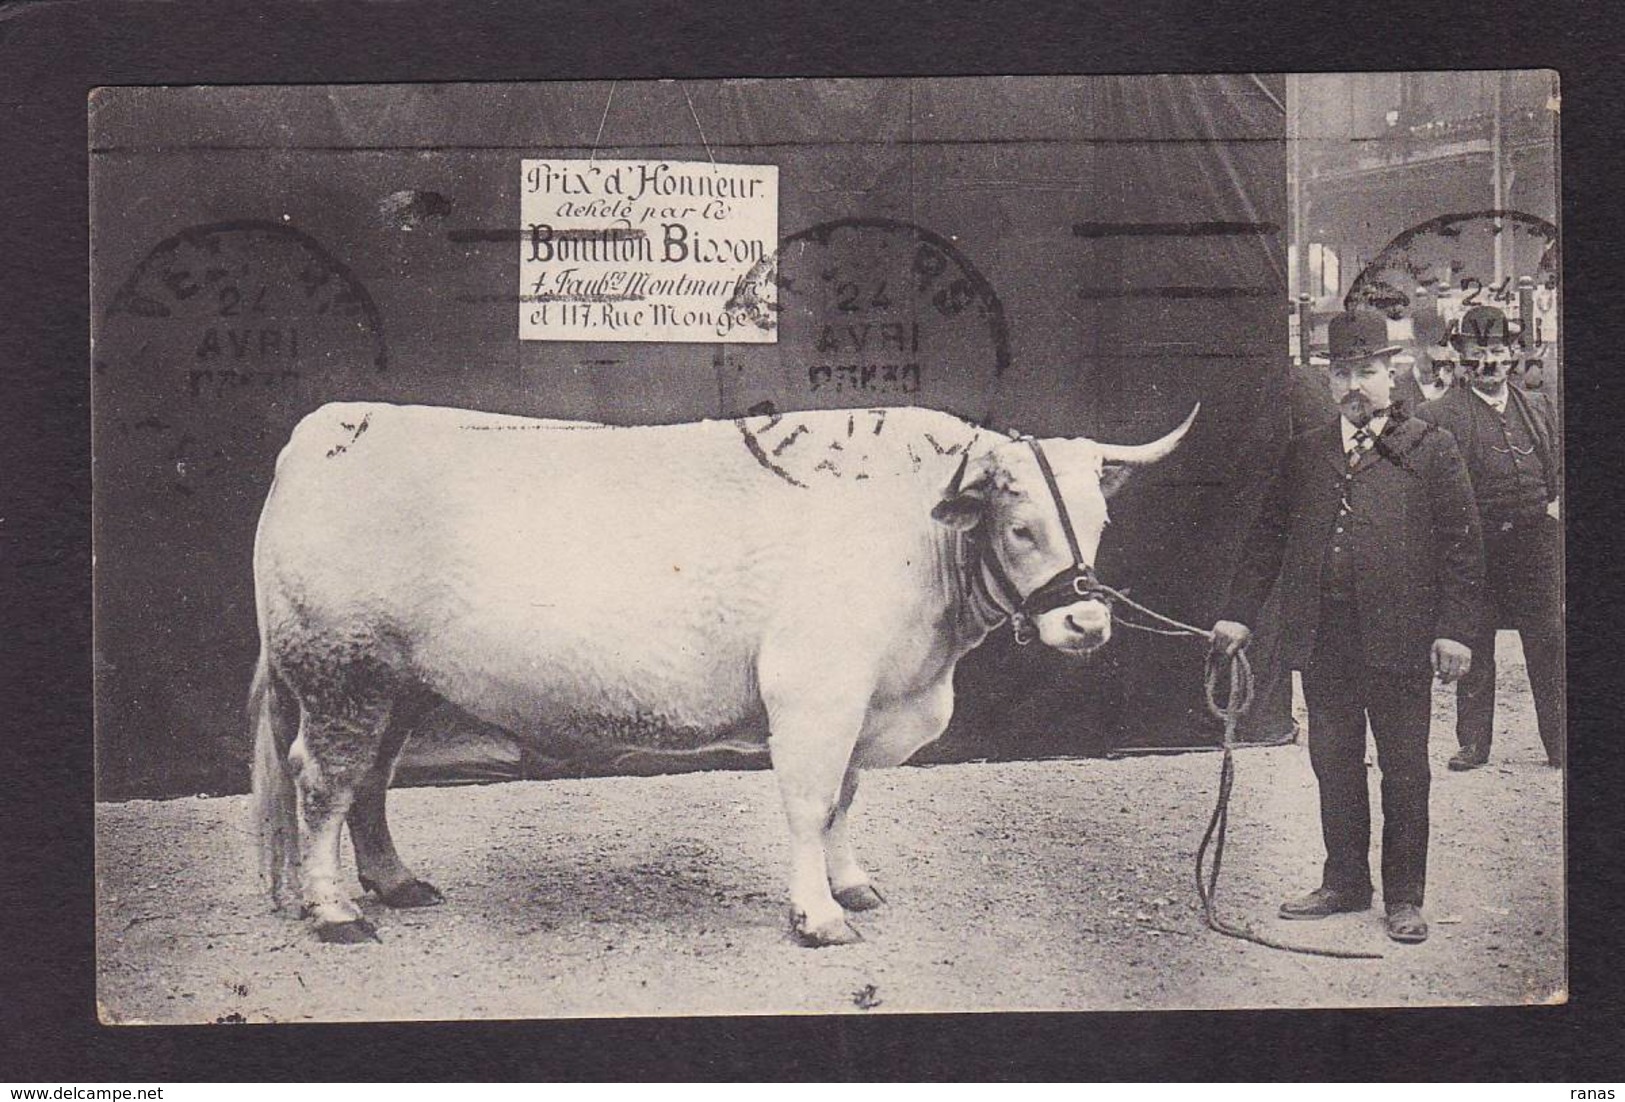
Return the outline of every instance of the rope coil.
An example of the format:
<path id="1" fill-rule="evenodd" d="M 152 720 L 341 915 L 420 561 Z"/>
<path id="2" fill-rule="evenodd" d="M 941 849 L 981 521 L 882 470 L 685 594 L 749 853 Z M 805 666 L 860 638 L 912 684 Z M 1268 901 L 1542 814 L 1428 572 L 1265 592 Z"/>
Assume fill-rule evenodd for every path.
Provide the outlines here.
<path id="1" fill-rule="evenodd" d="M 1228 824 L 1228 810 L 1235 774 L 1234 753 L 1237 727 L 1254 702 L 1256 685 L 1251 663 L 1243 649 L 1230 656 L 1210 647 L 1205 660 L 1203 680 L 1206 706 L 1210 714 L 1224 723 L 1223 754 L 1217 799 L 1196 854 L 1195 879 L 1206 925 L 1218 934 L 1284 951 L 1342 959 L 1382 959 L 1381 953 L 1302 946 L 1280 941 L 1226 921 L 1217 913 L 1216 898 Z M 1195 636 L 1213 642 L 1214 633 L 1168 617 L 1137 602 L 1112 587 L 1097 582 L 1098 588 L 1123 604 L 1165 626 L 1161 628 L 1120 619 L 1123 626 L 1153 634 L 1169 636 Z M 1228 666 L 1228 690 L 1222 703 L 1218 698 L 1221 675 Z M 1206 864 L 1211 846 L 1211 869 Z"/>

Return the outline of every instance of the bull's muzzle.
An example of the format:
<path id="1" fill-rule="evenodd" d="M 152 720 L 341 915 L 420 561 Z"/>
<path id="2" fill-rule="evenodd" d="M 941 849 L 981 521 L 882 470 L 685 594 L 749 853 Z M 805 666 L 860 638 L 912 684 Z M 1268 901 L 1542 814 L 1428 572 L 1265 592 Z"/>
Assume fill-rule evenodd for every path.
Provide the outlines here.
<path id="1" fill-rule="evenodd" d="M 1034 620 L 1039 640 L 1049 647 L 1068 653 L 1089 653 L 1105 644 L 1111 636 L 1112 617 L 1109 606 L 1097 599 L 1088 599 L 1063 606 L 1042 614 Z"/>

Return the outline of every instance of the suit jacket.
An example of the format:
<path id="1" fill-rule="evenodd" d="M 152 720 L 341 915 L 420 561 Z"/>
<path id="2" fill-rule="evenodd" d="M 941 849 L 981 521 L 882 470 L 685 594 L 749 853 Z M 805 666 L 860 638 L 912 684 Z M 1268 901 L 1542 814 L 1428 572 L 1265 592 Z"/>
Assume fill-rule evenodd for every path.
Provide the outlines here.
<path id="1" fill-rule="evenodd" d="M 1420 406 L 1429 401 L 1421 386 L 1416 380 L 1411 371 L 1407 370 L 1397 376 L 1392 393 L 1392 402 L 1402 408 L 1407 414 L 1415 415 Z"/>
<path id="2" fill-rule="evenodd" d="M 1475 420 L 1492 416 L 1489 407 L 1478 397 L 1468 392 L 1468 386 L 1456 386 L 1440 398 L 1424 403 L 1414 411 L 1417 418 L 1435 424 L 1449 432 L 1455 439 L 1471 472 L 1482 469 L 1480 434 L 1474 431 Z M 1556 500 L 1561 492 L 1561 451 L 1557 444 L 1556 417 L 1551 399 L 1540 392 L 1530 392 L 1508 384 L 1508 407 L 1521 409 L 1530 427 L 1532 442 L 1546 475 L 1548 501 Z"/>
<path id="3" fill-rule="evenodd" d="M 1413 413 L 1426 399 L 1409 368 L 1396 373 L 1391 396 L 1391 402 L 1408 413 Z"/>
<path id="4" fill-rule="evenodd" d="M 1281 585 L 1282 655 L 1286 664 L 1302 669 L 1313 652 L 1320 609 L 1321 575 L 1346 484 L 1357 507 L 1343 524 L 1350 547 L 1366 665 L 1384 669 L 1426 667 L 1434 638 L 1470 642 L 1482 617 L 1484 562 L 1478 518 L 1465 465 L 1450 433 L 1424 422 L 1396 414 L 1354 469 L 1351 483 L 1338 421 L 1294 437 L 1267 488 L 1232 584 L 1223 617 L 1253 626 L 1274 584 Z"/>

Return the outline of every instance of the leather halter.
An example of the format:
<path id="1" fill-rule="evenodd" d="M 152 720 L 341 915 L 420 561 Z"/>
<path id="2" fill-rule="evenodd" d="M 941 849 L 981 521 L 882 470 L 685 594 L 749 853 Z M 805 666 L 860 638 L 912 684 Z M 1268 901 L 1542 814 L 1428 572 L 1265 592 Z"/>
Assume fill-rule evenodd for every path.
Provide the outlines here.
<path id="1" fill-rule="evenodd" d="M 1053 469 L 1039 441 L 1028 435 L 1020 438 L 1031 449 L 1051 495 L 1072 557 L 1072 565 L 1064 568 L 1024 597 L 1001 565 L 989 539 L 982 540 L 979 562 L 994 581 L 1004 600 L 989 599 L 1011 619 L 1015 642 L 1026 646 L 1037 636 L 1031 620 L 1038 615 L 1080 600 L 1095 600 L 1110 606 L 1109 593 L 1100 585 L 1091 564 L 1085 562 Z M 957 491 L 969 460 L 968 450 L 950 486 L 950 494 Z M 982 571 L 978 570 L 974 580 L 979 582 Z"/>

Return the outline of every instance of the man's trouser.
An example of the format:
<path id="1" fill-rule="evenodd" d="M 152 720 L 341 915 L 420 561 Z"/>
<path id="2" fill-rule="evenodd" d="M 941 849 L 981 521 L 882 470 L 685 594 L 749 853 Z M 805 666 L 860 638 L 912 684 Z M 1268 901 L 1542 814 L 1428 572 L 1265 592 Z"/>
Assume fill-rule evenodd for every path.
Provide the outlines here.
<path id="1" fill-rule="evenodd" d="M 1564 628 L 1561 592 L 1562 562 L 1561 522 L 1543 513 L 1523 519 L 1483 518 L 1486 563 L 1486 601 L 1493 617 L 1473 640 L 1466 641 L 1473 651 L 1470 671 L 1458 684 L 1456 734 L 1461 747 L 1478 747 L 1487 757 L 1493 738 L 1496 677 L 1495 629 L 1512 628 L 1520 634 L 1541 739 L 1550 761 L 1561 765 L 1565 759 Z"/>
<path id="2" fill-rule="evenodd" d="M 1308 748 L 1319 787 L 1322 831 L 1326 854 L 1322 886 L 1342 892 L 1368 895 L 1372 889 L 1369 856 L 1371 819 L 1365 758 L 1367 718 L 1377 747 L 1383 818 L 1382 851 L 1382 888 L 1385 904 L 1423 904 L 1429 832 L 1430 767 L 1428 757 L 1432 671 L 1424 660 L 1413 668 L 1375 669 L 1365 664 L 1357 614 L 1352 603 L 1326 602 L 1322 607 L 1315 651 L 1302 674 L 1308 713 Z"/>

